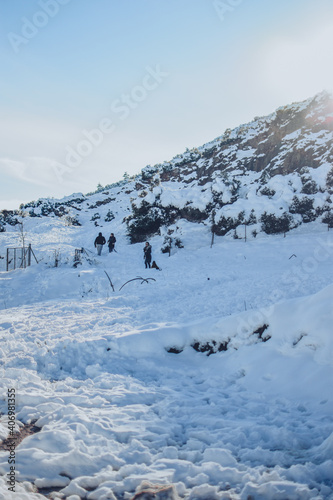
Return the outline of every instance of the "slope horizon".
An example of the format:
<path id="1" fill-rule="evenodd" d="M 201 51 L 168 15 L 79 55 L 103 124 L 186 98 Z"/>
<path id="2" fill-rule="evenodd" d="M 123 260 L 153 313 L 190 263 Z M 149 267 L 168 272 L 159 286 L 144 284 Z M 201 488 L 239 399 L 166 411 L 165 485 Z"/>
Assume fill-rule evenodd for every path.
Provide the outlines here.
<path id="1" fill-rule="evenodd" d="M 281 105 L 269 114 L 261 116 L 256 116 L 250 121 L 240 124 L 232 129 L 226 128 L 222 134 L 217 136 L 213 139 L 198 146 L 194 147 L 194 149 L 203 150 L 215 142 L 222 138 L 226 130 L 230 130 L 234 132 L 241 127 L 245 127 L 250 125 L 259 119 L 268 119 L 272 116 L 279 110 L 284 108 L 287 106 L 300 105 L 314 100 L 318 98 L 326 96 L 332 98 L 333 96 L 333 92 L 323 89 L 314 95 L 300 101 L 294 101 L 287 104 Z M 104 186 L 98 187 L 94 190 L 84 193 L 80 191 L 74 191 L 61 197 L 47 196 L 47 195 L 39 197 L 34 200 L 30 200 L 26 202 L 20 202 L 16 201 L 14 205 L 10 208 L 6 206 L 1 207 L 1 200 L 0 203 L 0 210 L 18 210 L 22 204 L 30 203 L 34 201 L 50 199 L 58 201 L 66 200 L 67 199 L 78 194 L 82 194 L 86 196 L 97 193 L 100 190 L 118 183 L 122 181 L 120 177 L 119 180 L 111 183 Z M 135 174 L 127 176 L 128 178 L 133 179 L 137 178 L 146 166 Z M 187 150 L 177 154 L 169 160 L 166 160 L 166 164 L 175 158 L 184 155 L 188 149 Z M 164 162 L 160 162 L 151 166 L 154 168 L 157 165 L 159 165 Z M 123 176 L 123 180 L 127 173 L 125 169 Z M 60 172 L 62 167 L 58 167 Z"/>

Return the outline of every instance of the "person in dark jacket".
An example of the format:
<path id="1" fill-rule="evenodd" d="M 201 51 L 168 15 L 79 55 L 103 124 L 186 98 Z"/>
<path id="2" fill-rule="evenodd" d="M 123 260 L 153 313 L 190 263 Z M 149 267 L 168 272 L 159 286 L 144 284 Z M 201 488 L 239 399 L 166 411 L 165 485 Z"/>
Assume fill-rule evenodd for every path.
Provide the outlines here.
<path id="1" fill-rule="evenodd" d="M 111 232 L 109 239 L 108 238 L 108 243 L 109 253 L 111 253 L 115 248 L 116 239 L 113 232 L 112 234 Z"/>
<path id="2" fill-rule="evenodd" d="M 105 238 L 102 234 L 101 231 L 98 236 L 97 236 L 95 240 L 94 245 L 97 250 L 97 254 L 100 256 L 101 255 L 103 246 L 106 242 Z"/>
<path id="3" fill-rule="evenodd" d="M 150 265 L 152 256 L 151 257 L 152 248 L 151 246 L 147 241 L 143 250 L 144 252 L 144 256 L 145 268 L 149 268 L 152 266 Z"/>

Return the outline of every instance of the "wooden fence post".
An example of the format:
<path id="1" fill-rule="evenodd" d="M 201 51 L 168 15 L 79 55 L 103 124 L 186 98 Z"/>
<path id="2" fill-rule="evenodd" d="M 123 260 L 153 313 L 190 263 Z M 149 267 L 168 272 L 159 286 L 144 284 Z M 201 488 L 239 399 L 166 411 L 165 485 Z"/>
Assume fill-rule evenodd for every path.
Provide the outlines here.
<path id="1" fill-rule="evenodd" d="M 214 243 L 214 238 L 215 234 L 213 230 L 212 231 L 212 232 L 211 247 L 210 245 L 211 249 Z"/>
<path id="2" fill-rule="evenodd" d="M 28 247 L 28 266 L 31 266 L 31 242 Z"/>
<path id="3" fill-rule="evenodd" d="M 6 249 L 6 271 L 8 272 L 10 268 L 10 264 L 13 263 L 13 270 L 17 269 L 17 267 L 21 268 L 25 268 L 31 265 L 31 261 L 32 255 L 35 259 L 38 265 L 38 261 L 32 249 L 31 243 L 27 247 L 10 247 Z"/>

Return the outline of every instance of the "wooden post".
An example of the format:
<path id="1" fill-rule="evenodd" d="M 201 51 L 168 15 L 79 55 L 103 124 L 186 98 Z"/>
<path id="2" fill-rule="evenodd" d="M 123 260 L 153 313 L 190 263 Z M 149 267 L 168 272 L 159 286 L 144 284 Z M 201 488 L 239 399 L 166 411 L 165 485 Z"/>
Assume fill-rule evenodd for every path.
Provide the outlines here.
<path id="1" fill-rule="evenodd" d="M 8 273 L 9 269 L 9 248 L 7 248 L 6 257 L 6 270 Z"/>
<path id="2" fill-rule="evenodd" d="M 80 263 L 81 265 L 81 251 L 79 249 L 75 249 L 74 263 L 74 267 L 77 267 Z"/>
<path id="3" fill-rule="evenodd" d="M 31 244 L 29 244 L 28 249 L 28 266 L 31 266 Z"/>
<path id="4" fill-rule="evenodd" d="M 211 245 L 211 249 L 214 243 L 214 238 L 215 234 L 213 230 L 212 229 L 212 234 Z"/>
<path id="5" fill-rule="evenodd" d="M 247 225 L 245 224 L 244 223 L 245 227 L 245 243 L 247 240 Z"/>
<path id="6" fill-rule="evenodd" d="M 16 246 L 14 249 L 14 271 L 16 268 Z"/>
<path id="7" fill-rule="evenodd" d="M 26 268 L 26 249 L 23 245 L 22 250 L 22 255 L 21 264 L 21 268 Z"/>
<path id="8" fill-rule="evenodd" d="M 215 229 L 215 217 L 216 213 L 215 209 L 213 209 L 211 218 L 212 220 L 211 232 L 212 232 L 211 247 L 211 249 L 214 243 Z"/>
<path id="9" fill-rule="evenodd" d="M 38 261 L 35 255 L 33 250 L 32 249 L 31 247 L 31 252 L 34 257 L 37 264 L 38 264 Z"/>

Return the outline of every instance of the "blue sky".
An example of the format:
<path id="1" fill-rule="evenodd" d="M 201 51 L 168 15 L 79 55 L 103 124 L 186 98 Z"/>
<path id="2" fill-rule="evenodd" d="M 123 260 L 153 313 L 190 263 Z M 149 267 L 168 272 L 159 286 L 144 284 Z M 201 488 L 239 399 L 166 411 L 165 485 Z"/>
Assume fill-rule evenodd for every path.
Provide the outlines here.
<path id="1" fill-rule="evenodd" d="M 2 75 L 0 82 L 1 113 L 0 118 L 0 208 L 17 208 L 20 203 L 43 197 L 60 197 L 76 192 L 87 192 L 95 189 L 98 183 L 107 184 L 121 179 L 125 171 L 131 174 L 138 173 L 144 166 L 165 161 L 188 148 L 199 146 L 222 134 L 226 128 L 232 128 L 257 116 L 269 114 L 279 106 L 308 98 L 325 89 L 332 92 L 333 4 L 332 0 L 278 0 L 84 0 L 0 0 L 1 18 L 0 23 Z"/>

